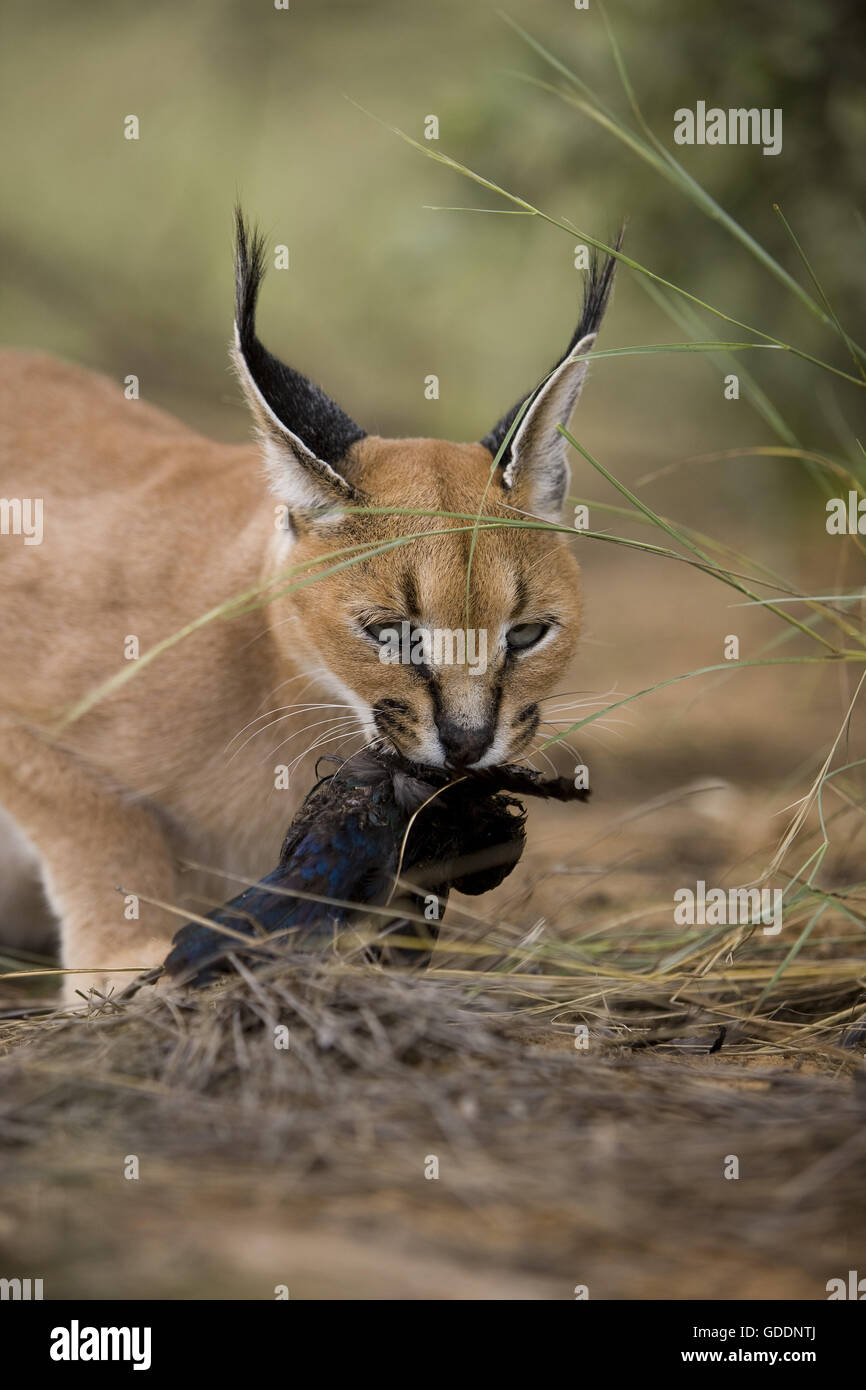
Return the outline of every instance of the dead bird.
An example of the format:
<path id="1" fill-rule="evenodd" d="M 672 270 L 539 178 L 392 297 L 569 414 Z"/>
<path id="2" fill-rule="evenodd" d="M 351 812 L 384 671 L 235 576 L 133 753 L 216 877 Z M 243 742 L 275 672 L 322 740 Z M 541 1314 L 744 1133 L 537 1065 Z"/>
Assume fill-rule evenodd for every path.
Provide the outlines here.
<path id="1" fill-rule="evenodd" d="M 430 951 L 387 945 L 387 937 L 414 937 L 428 947 L 434 942 L 451 887 L 474 896 L 499 885 L 518 863 L 524 847 L 526 810 L 514 793 L 564 801 L 585 800 L 589 794 L 565 777 L 545 779 L 532 768 L 512 766 L 485 769 L 455 778 L 449 771 L 411 764 L 391 754 L 365 751 L 353 756 L 315 784 L 291 824 L 276 867 L 268 876 L 207 916 L 207 921 L 189 922 L 176 933 L 163 972 L 178 981 L 202 984 L 231 968 L 230 955 L 248 961 L 267 958 L 274 943 L 294 942 L 300 947 L 321 946 L 338 932 L 369 917 L 370 906 L 390 909 L 372 920 L 383 924 L 375 953 L 404 962 L 424 964 Z"/>

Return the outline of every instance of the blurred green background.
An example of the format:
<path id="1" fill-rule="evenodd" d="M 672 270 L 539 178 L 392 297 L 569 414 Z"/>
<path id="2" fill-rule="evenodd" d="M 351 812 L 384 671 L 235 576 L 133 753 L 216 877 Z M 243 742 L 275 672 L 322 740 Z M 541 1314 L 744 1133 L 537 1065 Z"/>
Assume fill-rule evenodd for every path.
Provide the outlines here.
<path id="1" fill-rule="evenodd" d="M 0 231 L 4 284 L 3 341 L 50 350 L 121 378 L 139 374 L 143 395 L 220 438 L 245 439 L 250 428 L 226 363 L 231 314 L 231 208 L 237 195 L 275 243 L 290 246 L 290 271 L 268 275 L 259 328 L 270 348 L 318 380 L 371 432 L 477 438 L 548 367 L 571 334 L 581 289 L 570 237 L 535 218 L 429 211 L 424 205 L 508 206 L 494 196 L 414 151 L 353 103 L 422 141 L 426 115 L 439 116 L 441 149 L 539 206 L 605 239 L 627 215 L 632 257 L 732 314 L 846 367 L 844 349 L 741 247 L 592 121 L 515 74 L 558 80 L 490 4 L 453 0 L 294 0 L 285 12 L 268 0 L 201 0 L 197 3 L 44 0 L 37 6 L 5 5 L 0 85 L 5 143 Z M 797 276 L 804 274 L 771 205 L 780 202 L 855 337 L 863 290 L 862 198 L 866 125 L 862 83 L 866 11 L 861 0 L 658 0 L 610 0 L 609 12 L 649 123 L 691 173 Z M 677 456 L 774 440 L 750 407 L 723 401 L 720 370 L 705 358 L 660 356 L 599 362 L 581 414 L 582 439 L 614 470 L 632 478 Z M 804 443 L 851 450 L 857 391 L 785 355 L 750 354 L 747 360 Z M 505 11 L 624 114 L 627 109 L 597 3 L 579 12 L 570 0 L 505 0 Z M 783 107 L 784 151 L 773 159 L 756 147 L 675 148 L 672 113 L 701 99 L 711 105 Z M 680 332 L 625 271 L 601 347 L 680 339 Z M 798 467 L 734 463 L 717 480 L 716 505 L 736 506 L 747 483 L 754 507 L 783 503 L 804 484 Z M 706 519 L 706 475 L 675 482 L 681 519 Z M 440 376 L 440 401 L 424 400 L 424 377 Z M 141 139 L 123 139 L 124 116 L 139 116 Z"/>

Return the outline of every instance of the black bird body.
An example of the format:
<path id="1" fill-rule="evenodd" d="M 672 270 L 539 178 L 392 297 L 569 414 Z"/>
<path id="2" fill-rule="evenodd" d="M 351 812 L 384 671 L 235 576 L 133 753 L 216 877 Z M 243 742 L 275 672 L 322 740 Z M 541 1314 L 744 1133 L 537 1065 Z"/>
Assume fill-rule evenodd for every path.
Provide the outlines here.
<path id="1" fill-rule="evenodd" d="M 588 792 L 575 789 L 567 778 L 545 780 L 532 769 L 512 767 L 495 768 L 457 778 L 445 770 L 415 766 L 384 754 L 361 753 L 345 762 L 312 789 L 289 828 L 277 867 L 264 879 L 209 915 L 208 922 L 188 922 L 176 935 L 163 969 L 177 980 L 203 983 L 230 966 L 229 955 L 250 959 L 265 953 L 274 942 L 294 941 L 299 946 L 320 945 L 345 928 L 363 921 L 370 907 L 391 908 L 394 916 L 377 914 L 371 920 L 380 925 L 383 944 L 389 935 L 434 940 L 451 887 L 474 896 L 497 886 L 518 863 L 525 841 L 525 809 L 511 792 L 568 800 L 586 798 Z M 421 964 L 427 957 L 423 949 L 383 948 L 395 958 Z M 415 921 L 429 910 L 430 894 L 436 899 L 433 920 Z M 412 917 L 400 915 L 411 907 Z"/>

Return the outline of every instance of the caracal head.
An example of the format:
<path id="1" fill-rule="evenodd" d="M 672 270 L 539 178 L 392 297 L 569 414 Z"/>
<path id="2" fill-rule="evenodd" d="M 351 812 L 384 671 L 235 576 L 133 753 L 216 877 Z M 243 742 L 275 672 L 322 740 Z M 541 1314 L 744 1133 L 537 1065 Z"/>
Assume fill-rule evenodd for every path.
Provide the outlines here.
<path id="1" fill-rule="evenodd" d="M 264 266 L 264 245 L 237 214 L 237 304 L 233 359 L 254 416 L 281 525 L 273 530 L 273 569 L 286 575 L 292 591 L 268 604 L 271 631 L 288 667 L 306 669 L 356 713 L 364 739 L 421 763 L 460 770 L 514 761 L 530 750 L 543 725 L 542 700 L 551 694 L 576 649 L 580 617 L 579 570 L 563 532 L 557 530 L 570 480 L 565 442 L 557 426 L 567 423 L 581 391 L 592 346 L 608 299 L 615 261 L 590 269 L 580 323 L 561 361 L 533 392 L 505 415 L 479 444 L 459 444 L 427 438 L 387 439 L 368 435 L 315 385 L 268 353 L 255 334 L 255 307 Z"/>

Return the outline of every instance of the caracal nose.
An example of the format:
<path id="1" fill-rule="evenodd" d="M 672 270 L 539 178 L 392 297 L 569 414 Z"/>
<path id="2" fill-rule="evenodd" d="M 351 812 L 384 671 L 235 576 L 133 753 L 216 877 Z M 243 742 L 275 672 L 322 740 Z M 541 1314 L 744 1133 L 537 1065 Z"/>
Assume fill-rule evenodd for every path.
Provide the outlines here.
<path id="1" fill-rule="evenodd" d="M 467 727 L 447 718 L 441 718 L 437 723 L 438 734 L 448 765 L 459 770 L 475 764 L 492 744 L 493 738 L 493 729 L 488 725 L 473 727 Z"/>

